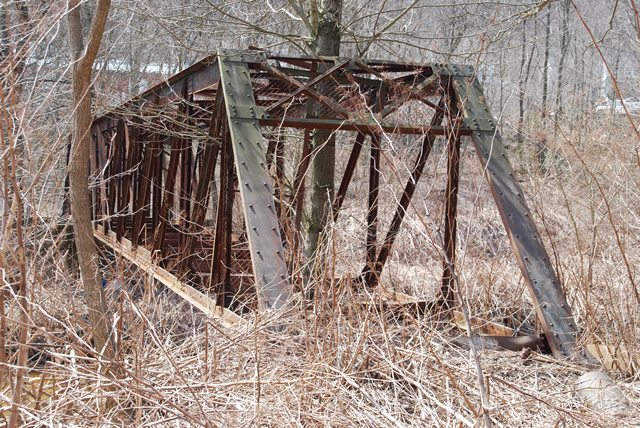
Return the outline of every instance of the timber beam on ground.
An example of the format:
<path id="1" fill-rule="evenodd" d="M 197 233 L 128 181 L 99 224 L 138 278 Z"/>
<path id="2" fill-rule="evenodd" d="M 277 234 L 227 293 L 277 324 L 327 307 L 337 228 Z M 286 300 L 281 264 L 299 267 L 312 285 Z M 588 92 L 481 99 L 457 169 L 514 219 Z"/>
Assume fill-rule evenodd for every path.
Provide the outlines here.
<path id="1" fill-rule="evenodd" d="M 126 238 L 117 239 L 115 232 L 106 232 L 99 224 L 94 230 L 94 235 L 97 240 L 129 261 L 156 280 L 161 283 L 208 316 L 219 321 L 223 325 L 227 327 L 235 327 L 244 323 L 244 319 L 232 311 L 221 306 L 204 294 L 193 287 L 181 281 L 174 275 L 165 269 L 157 265 L 150 251 L 140 246 L 136 247 Z"/>

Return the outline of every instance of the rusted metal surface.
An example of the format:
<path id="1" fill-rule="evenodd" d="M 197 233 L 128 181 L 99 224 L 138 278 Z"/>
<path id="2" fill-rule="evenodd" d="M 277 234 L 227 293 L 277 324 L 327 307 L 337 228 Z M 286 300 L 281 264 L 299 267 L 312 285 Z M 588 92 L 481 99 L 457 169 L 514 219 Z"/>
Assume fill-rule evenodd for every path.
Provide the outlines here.
<path id="1" fill-rule="evenodd" d="M 224 97 L 243 208 L 259 304 L 262 310 L 283 308 L 290 297 L 291 291 L 283 246 L 276 214 L 272 188 L 266 168 L 266 160 L 262 135 L 256 116 L 257 108 L 251 84 L 248 64 L 234 54 L 227 55 L 223 52 L 219 57 L 220 73 L 220 84 L 223 89 Z"/>
<path id="2" fill-rule="evenodd" d="M 426 162 L 431 152 L 435 139 L 433 135 L 426 135 L 423 139 L 423 143 L 414 166 L 400 199 L 389 228 L 376 259 L 374 269 L 370 269 L 367 265 L 363 270 L 363 275 L 365 283 L 371 287 L 376 285 L 391 251 L 405 215 L 420 179 L 423 173 Z M 434 126 L 438 125 L 443 119 L 443 115 L 442 110 L 435 113 L 430 124 Z"/>
<path id="3" fill-rule="evenodd" d="M 143 264 L 154 263 L 176 277 L 168 283 L 188 283 L 222 305 L 233 306 L 247 286 L 256 289 L 260 309 L 281 309 L 293 292 L 289 275 L 303 264 L 301 245 L 306 180 L 312 155 L 311 141 L 314 130 L 331 130 L 352 133 L 344 139 L 349 155 L 333 205 L 333 219 L 337 218 L 358 169 L 358 160 L 367 135 L 373 136 L 368 165 L 369 183 L 365 234 L 361 239 L 364 269 L 360 272 L 368 286 L 376 285 L 391 252 L 437 136 L 447 138 L 447 183 L 444 195 L 443 262 L 442 290 L 446 301 L 452 303 L 450 292 L 455 278 L 457 195 L 460 179 L 460 140 L 470 136 L 482 165 L 548 341 L 555 355 L 563 356 L 574 353 L 576 324 L 523 197 L 524 193 L 513 174 L 473 68 L 448 64 L 419 64 L 359 59 L 271 56 L 266 53 L 226 51 L 208 57 L 93 121 L 90 168 L 97 181 L 91 189 L 94 219 L 100 219 L 101 235 L 147 252 Z M 402 135 L 421 135 L 423 141 L 416 146 L 415 160 L 383 241 L 379 239 L 378 197 L 385 170 L 386 140 Z M 406 114 L 405 105 L 412 100 L 430 112 L 417 118 Z M 322 105 L 317 118 L 308 115 L 310 102 Z M 331 94 L 322 94 L 315 88 L 330 82 Z"/>
<path id="4" fill-rule="evenodd" d="M 221 143 L 220 188 L 218 206 L 216 219 L 215 240 L 212 259 L 214 271 L 211 273 L 213 278 L 212 285 L 216 287 L 218 296 L 217 299 L 219 305 L 226 305 L 229 301 L 231 271 L 233 267 L 232 262 L 232 232 L 233 202 L 235 197 L 234 186 L 235 169 L 229 131 L 222 135 Z"/>
<path id="5" fill-rule="evenodd" d="M 477 79 L 454 76 L 453 85 L 467 126 L 472 129 L 472 138 L 476 152 L 485 170 L 485 174 L 517 260 L 532 297 L 544 331 L 552 351 L 556 356 L 568 356 L 574 354 L 577 328 L 565 296 L 533 220 L 525 200 L 523 191 L 506 156 L 506 150 L 487 106 L 480 84 Z"/>
<path id="6" fill-rule="evenodd" d="M 336 221 L 350 183 L 351 183 L 356 164 L 362 148 L 365 138 L 365 134 L 359 133 L 356 138 L 351 152 L 337 193 L 336 194 L 333 205 L 333 220 Z"/>
<path id="7" fill-rule="evenodd" d="M 367 264 L 371 270 L 374 268 L 377 250 L 378 207 L 379 203 L 380 171 L 381 149 L 380 144 L 380 136 L 376 134 L 371 136 L 369 176 L 369 188 L 368 199 L 367 222 L 366 248 L 367 260 Z"/>
<path id="8" fill-rule="evenodd" d="M 454 304 L 454 299 L 456 251 L 457 219 L 457 197 L 459 188 L 460 176 L 460 162 L 461 140 L 458 132 L 459 128 L 458 117 L 459 111 L 454 99 L 452 97 L 449 104 L 449 112 L 448 119 L 450 130 L 447 143 L 447 180 L 445 192 L 445 214 L 444 219 L 443 242 L 444 257 L 443 258 L 443 270 L 441 290 L 441 306 L 448 309 L 452 308 Z"/>
<path id="9" fill-rule="evenodd" d="M 216 100 L 210 125 L 209 134 L 210 139 L 203 142 L 204 147 L 201 152 L 201 159 L 192 213 L 189 223 L 187 237 L 184 245 L 182 248 L 182 258 L 179 263 L 178 272 L 181 276 L 184 274 L 190 265 L 197 236 L 203 228 L 208 200 L 210 183 L 212 179 L 217 160 L 219 145 L 219 136 L 225 132 L 227 128 L 224 119 L 225 112 L 224 107 L 224 103 L 222 95 L 218 94 Z"/>

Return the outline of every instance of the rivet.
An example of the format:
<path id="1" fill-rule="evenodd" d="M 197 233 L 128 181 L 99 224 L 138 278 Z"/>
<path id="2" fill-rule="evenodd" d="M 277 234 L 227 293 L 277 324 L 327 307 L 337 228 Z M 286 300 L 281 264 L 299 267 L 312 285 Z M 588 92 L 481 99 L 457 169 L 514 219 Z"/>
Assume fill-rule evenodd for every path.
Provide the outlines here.
<path id="1" fill-rule="evenodd" d="M 255 231 L 258 229 L 254 226 L 253 228 L 252 226 L 252 230 Z"/>
<path id="2" fill-rule="evenodd" d="M 274 227 L 271 228 L 273 232 L 274 231 L 277 229 Z"/>

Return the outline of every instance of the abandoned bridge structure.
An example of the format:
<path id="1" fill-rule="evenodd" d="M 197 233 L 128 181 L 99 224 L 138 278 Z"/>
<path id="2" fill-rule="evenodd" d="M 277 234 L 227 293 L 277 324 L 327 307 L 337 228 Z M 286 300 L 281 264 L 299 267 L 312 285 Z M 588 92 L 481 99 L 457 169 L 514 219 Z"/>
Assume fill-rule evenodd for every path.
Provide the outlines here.
<path id="1" fill-rule="evenodd" d="M 336 176 L 340 180 L 333 203 L 333 217 L 337 219 L 361 152 L 369 149 L 368 188 L 362 270 L 355 274 L 370 287 L 375 287 L 388 260 L 436 138 L 446 141 L 447 181 L 443 198 L 444 210 L 442 295 L 445 301 L 453 299 L 452 289 L 456 263 L 456 223 L 461 141 L 469 138 L 479 160 L 537 312 L 539 322 L 554 355 L 565 356 L 574 353 L 577 328 L 561 286 L 544 247 L 506 153 L 474 69 L 467 65 L 402 63 L 382 60 L 278 56 L 256 51 L 219 51 L 93 121 L 91 163 L 93 214 L 96 240 L 129 260 L 206 313 L 232 325 L 242 316 L 233 311 L 234 302 L 248 292 L 253 293 L 259 311 L 285 308 L 300 281 L 301 235 L 306 179 L 313 154 L 312 137 L 314 130 L 335 130 L 352 135 L 348 163 Z M 384 137 L 411 134 L 422 140 L 387 230 L 378 230 L 378 200 Z M 406 103 L 420 104 L 421 114 L 410 116 L 402 113 Z M 286 146 L 296 144 L 301 154 L 296 160 L 285 154 Z M 286 165 L 296 173 L 291 185 L 284 186 Z"/>

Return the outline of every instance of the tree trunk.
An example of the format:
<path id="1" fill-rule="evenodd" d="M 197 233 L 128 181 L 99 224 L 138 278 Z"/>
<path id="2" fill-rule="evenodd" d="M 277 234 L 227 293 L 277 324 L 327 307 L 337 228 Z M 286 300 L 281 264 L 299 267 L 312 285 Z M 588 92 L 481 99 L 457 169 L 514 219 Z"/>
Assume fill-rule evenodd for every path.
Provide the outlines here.
<path id="1" fill-rule="evenodd" d="M 569 43 L 568 25 L 570 1 L 569 0 L 565 0 L 563 6 L 563 12 L 560 48 L 560 52 L 558 68 L 558 72 L 556 96 L 555 128 L 557 128 L 559 119 L 563 112 L 563 98 L 562 94 L 563 88 L 563 77 L 565 56 L 567 55 L 567 50 Z"/>
<path id="2" fill-rule="evenodd" d="M 551 17 L 551 6 L 548 6 L 546 17 L 545 32 L 545 42 L 544 57 L 543 70 L 541 118 L 541 125 L 542 129 L 541 138 L 538 142 L 538 146 L 536 152 L 536 157 L 540 168 L 544 170 L 547 156 L 546 131 L 546 125 L 548 113 L 547 109 L 548 92 L 550 45 Z"/>
<path id="3" fill-rule="evenodd" d="M 75 242 L 77 249 L 78 261 L 92 328 L 92 335 L 97 351 L 111 362 L 115 356 L 115 347 L 110 334 L 111 328 L 110 315 L 103 290 L 97 262 L 98 258 L 97 248 L 94 240 L 91 216 L 91 203 L 88 188 L 89 158 L 91 137 L 90 128 L 93 119 L 90 92 L 93 65 L 97 54 L 105 26 L 110 6 L 110 0 L 98 0 L 93 21 L 89 34 L 89 41 L 86 47 L 83 41 L 82 26 L 79 5 L 79 0 L 69 0 L 68 27 L 71 56 L 74 62 L 72 80 L 74 126 L 69 170 L 71 211 L 73 220 Z"/>
<path id="4" fill-rule="evenodd" d="M 517 133 L 516 137 L 519 150 L 522 150 L 522 146 L 524 134 L 524 108 L 526 85 L 524 72 L 526 61 L 526 21 L 523 21 L 522 26 L 522 37 L 521 41 L 522 45 L 521 50 L 521 64 L 519 84 L 518 120 Z"/>
<path id="5" fill-rule="evenodd" d="M 313 270 L 322 264 L 321 249 L 321 235 L 330 216 L 334 193 L 335 155 L 335 135 L 332 131 L 324 130 L 315 130 L 313 137 L 312 190 L 311 197 L 310 216 L 308 220 L 305 252 L 307 263 L 305 271 L 305 279 L 309 279 Z M 320 7 L 315 44 L 315 53 L 320 56 L 338 56 L 340 51 L 341 34 L 340 26 L 342 7 L 342 0 L 323 0 Z M 326 113 L 326 108 L 317 103 L 313 102 L 311 106 L 311 114 L 315 117 L 320 117 Z M 318 91 L 323 94 L 331 96 L 333 85 L 329 81 L 318 85 Z M 322 72 L 331 67 L 332 63 L 319 67 L 318 72 Z"/>

